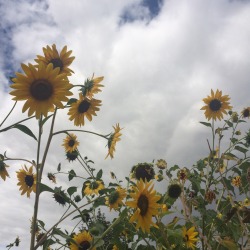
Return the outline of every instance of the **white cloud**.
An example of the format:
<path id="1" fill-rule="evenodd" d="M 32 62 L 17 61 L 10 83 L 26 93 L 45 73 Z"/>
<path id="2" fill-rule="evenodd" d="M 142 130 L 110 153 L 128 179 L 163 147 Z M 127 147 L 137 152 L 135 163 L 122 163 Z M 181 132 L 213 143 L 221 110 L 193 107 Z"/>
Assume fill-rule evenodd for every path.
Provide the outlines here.
<path id="1" fill-rule="evenodd" d="M 118 122 L 124 127 L 122 139 L 117 146 L 114 160 L 104 160 L 107 153 L 106 141 L 92 135 L 78 134 L 83 154 L 94 160 L 97 169 L 103 168 L 105 178 L 112 170 L 120 179 L 128 174 L 132 166 L 140 162 L 161 158 L 165 158 L 171 164 L 178 164 L 188 167 L 208 152 L 206 143 L 207 129 L 198 123 L 204 119 L 202 111 L 199 110 L 202 105 L 201 99 L 210 93 L 211 88 L 218 88 L 232 97 L 233 104 L 237 110 L 249 105 L 249 74 L 250 58 L 248 46 L 250 34 L 249 22 L 250 16 L 250 6 L 249 2 L 233 1 L 166 1 L 160 14 L 147 25 L 143 20 L 119 26 L 121 12 L 134 1 L 78 1 L 50 1 L 46 2 L 38 1 L 33 4 L 25 1 L 7 1 L 4 5 L 5 14 L 2 18 L 5 24 L 12 24 L 10 44 L 15 47 L 13 51 L 14 66 L 17 71 L 20 62 L 32 62 L 35 56 L 42 53 L 42 47 L 56 43 L 60 50 L 66 43 L 76 57 L 72 67 L 76 74 L 70 78 L 73 83 L 80 84 L 94 72 L 96 76 L 105 75 L 105 88 L 98 96 L 103 102 L 103 106 L 91 123 L 87 123 L 85 129 L 91 129 L 106 134 L 112 131 L 112 125 Z M 33 201 L 20 196 L 17 190 L 15 172 L 21 164 L 9 162 L 12 167 L 11 178 L 1 184 L 0 194 L 2 218 L 13 218 L 11 223 L 6 219 L 0 229 L 0 235 L 5 239 L 4 244 L 12 241 L 16 235 L 22 236 L 21 249 L 28 249 L 29 239 L 22 232 L 28 232 Z M 8 149 L 7 153 L 13 157 L 35 157 L 34 142 L 31 138 L 23 143 L 25 137 L 17 131 L 11 130 L 0 135 L 1 141 L 1 152 Z M 61 161 L 65 170 L 71 169 L 71 164 L 67 163 L 61 146 L 64 135 L 58 135 L 53 139 L 51 147 L 53 154 L 48 157 L 48 168 L 53 171 Z M 60 214 L 61 209 L 45 196 L 42 205 L 42 214 L 49 224 L 59 218 L 49 211 L 55 207 Z M 5 77 L 1 76 L 1 114 L 7 114 L 8 110 L 13 104 L 6 95 L 3 85 L 7 83 Z M 55 129 L 61 130 L 71 126 L 64 113 L 60 111 Z M 14 114 L 6 124 L 10 124 L 17 119 L 25 117 L 21 112 L 22 104 L 19 104 Z M 62 185 L 66 182 L 62 177 L 58 183 Z M 2 60 L 0 64 L 1 68 L 6 62 Z M 27 123 L 33 128 L 35 123 Z"/>

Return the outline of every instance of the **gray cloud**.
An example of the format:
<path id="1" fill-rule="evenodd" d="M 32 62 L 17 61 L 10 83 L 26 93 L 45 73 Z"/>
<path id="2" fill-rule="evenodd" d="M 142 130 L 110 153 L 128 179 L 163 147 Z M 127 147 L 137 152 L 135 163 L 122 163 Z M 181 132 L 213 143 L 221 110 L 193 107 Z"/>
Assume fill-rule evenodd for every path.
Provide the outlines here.
<path id="1" fill-rule="evenodd" d="M 201 157 L 206 156 L 208 152 L 206 141 L 210 131 L 198 123 L 205 120 L 201 108 L 203 98 L 210 94 L 210 89 L 220 88 L 224 94 L 229 94 L 236 111 L 249 105 L 249 79 L 250 53 L 248 48 L 250 35 L 250 4 L 246 1 L 165 1 L 158 16 L 146 25 L 144 20 L 119 25 L 121 14 L 133 1 L 76 1 L 50 1 L 30 2 L 24 1 L 6 1 L 1 5 L 4 13 L 2 26 L 10 26 L 8 39 L 2 39 L 0 53 L 5 58 L 0 61 L 1 72 L 5 72 L 8 65 L 17 70 L 21 62 L 32 62 L 35 56 L 42 53 L 42 47 L 54 43 L 61 49 L 66 43 L 76 57 L 72 67 L 76 74 L 70 78 L 72 83 L 80 84 L 94 72 L 96 76 L 105 75 L 105 89 L 96 97 L 103 101 L 103 106 L 91 123 L 87 123 L 84 128 L 107 134 L 112 131 L 112 126 L 119 122 L 124 129 L 122 139 L 117 146 L 114 160 L 104 160 L 107 153 L 106 143 L 104 139 L 81 133 L 77 134 L 81 143 L 80 151 L 94 161 L 97 169 L 103 169 L 105 178 L 109 181 L 109 171 L 114 171 L 119 178 L 124 178 L 134 164 L 164 157 L 170 165 L 177 164 L 188 167 Z M 21 247 L 28 250 L 29 242 L 29 221 L 33 204 L 33 198 L 20 197 L 16 183 L 15 171 L 20 168 L 21 162 L 9 162 L 11 179 L 1 183 L 0 195 L 2 216 L 0 230 L 2 249 L 18 235 L 22 238 Z M 6 150 L 9 156 L 35 158 L 35 142 L 16 131 L 12 130 L 0 135 L 2 152 Z M 55 170 L 60 161 L 66 172 L 72 168 L 83 174 L 77 164 L 68 163 L 61 145 L 64 135 L 58 135 L 52 140 L 51 153 L 48 158 L 45 173 Z M 57 204 L 53 204 L 51 196 L 44 194 L 42 198 L 41 217 L 50 225 L 57 220 L 63 209 Z M 1 114 L 6 114 L 13 103 L 7 95 L 6 90 L 8 79 L 1 73 L 0 95 L 2 102 L 0 109 Z M 61 111 L 56 122 L 56 131 L 72 127 L 72 123 L 68 121 L 66 113 Z M 26 116 L 21 113 L 22 103 L 20 103 L 6 125 Z M 11 53 L 10 62 L 6 62 L 5 44 L 10 42 Z M 67 182 L 64 176 L 58 179 L 58 186 L 62 186 Z M 29 122 L 30 128 L 35 128 L 35 122 Z M 81 182 L 76 180 L 75 184 L 81 189 Z M 50 213 L 53 208 L 56 212 Z M 70 226 L 70 222 L 65 223 Z"/>

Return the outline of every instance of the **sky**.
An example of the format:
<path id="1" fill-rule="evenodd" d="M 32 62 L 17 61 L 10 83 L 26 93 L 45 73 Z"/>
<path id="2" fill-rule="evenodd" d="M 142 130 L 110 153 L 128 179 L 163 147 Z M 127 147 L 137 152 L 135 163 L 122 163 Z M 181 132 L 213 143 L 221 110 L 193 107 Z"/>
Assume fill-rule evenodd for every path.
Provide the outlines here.
<path id="1" fill-rule="evenodd" d="M 190 167 L 199 159 L 208 155 L 207 139 L 211 132 L 198 121 L 206 121 L 203 113 L 200 109 L 203 105 L 202 99 L 210 94 L 211 89 L 218 89 L 230 96 L 235 112 L 249 106 L 250 52 L 249 48 L 250 36 L 250 0 L 128 0 L 91 0 L 36 0 L 0 0 L 0 106 L 1 120 L 7 115 L 14 102 L 9 94 L 9 77 L 13 77 L 20 69 L 20 63 L 33 63 L 37 55 L 42 55 L 42 47 L 55 44 L 60 51 L 66 44 L 76 58 L 70 67 L 76 73 L 69 78 L 72 84 L 80 84 L 93 75 L 104 76 L 104 89 L 95 98 L 102 100 L 101 109 L 91 122 L 87 122 L 83 129 L 105 134 L 112 132 L 112 126 L 119 122 L 122 129 L 122 139 L 117 145 L 114 159 L 105 159 L 107 152 L 106 141 L 99 137 L 82 133 L 77 135 L 80 142 L 79 151 L 95 162 L 94 168 L 104 170 L 104 180 L 109 181 L 109 174 L 112 170 L 120 180 L 128 175 L 133 165 L 142 162 L 151 162 L 158 159 L 165 159 L 169 166 L 176 164 L 182 167 Z M 0 178 L 0 250 L 15 239 L 17 235 L 21 238 L 21 249 L 29 249 L 29 228 L 34 199 L 34 194 L 31 198 L 21 197 L 17 185 L 16 171 L 24 164 L 19 161 L 8 161 L 10 177 L 5 182 Z M 7 151 L 8 157 L 36 159 L 36 142 L 16 130 L 11 130 L 0 134 L 0 153 Z M 62 144 L 64 136 L 60 134 L 53 139 L 44 172 L 55 171 L 59 162 L 66 173 L 69 169 L 79 170 L 79 165 L 67 162 Z M 49 226 L 59 219 L 64 209 L 54 202 L 50 194 L 41 194 L 39 217 Z M 68 121 L 67 113 L 61 111 L 56 122 L 56 130 L 73 128 L 73 123 Z M 5 124 L 6 126 L 25 118 L 27 114 L 21 112 L 23 103 L 21 101 Z M 24 123 L 37 133 L 36 121 Z M 67 183 L 64 177 L 58 179 L 57 186 L 63 186 Z M 73 184 L 81 190 L 81 183 L 77 182 Z M 55 187 L 44 177 L 44 183 Z"/>

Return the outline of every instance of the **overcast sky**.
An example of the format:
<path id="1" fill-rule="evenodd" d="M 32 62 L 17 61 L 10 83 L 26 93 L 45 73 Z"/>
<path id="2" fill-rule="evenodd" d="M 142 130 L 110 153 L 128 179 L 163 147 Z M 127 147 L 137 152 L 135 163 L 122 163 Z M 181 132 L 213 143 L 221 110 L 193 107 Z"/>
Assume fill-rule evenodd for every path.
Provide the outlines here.
<path id="1" fill-rule="evenodd" d="M 169 165 L 177 164 L 183 167 L 189 167 L 200 158 L 208 154 L 206 139 L 209 135 L 209 130 L 198 122 L 206 121 L 200 109 L 203 105 L 202 99 L 210 94 L 211 89 L 219 89 L 230 96 L 232 105 L 236 111 L 249 106 L 250 52 L 250 1 L 236 0 L 93 0 L 37 0 L 0 0 L 0 111 L 2 120 L 13 105 L 9 92 L 9 77 L 20 70 L 20 63 L 32 63 L 37 54 L 42 54 L 42 47 L 55 43 L 60 51 L 66 44 L 76 58 L 71 67 L 76 72 L 69 80 L 74 84 L 80 84 L 94 73 L 98 76 L 105 76 L 103 92 L 95 97 L 102 100 L 103 105 L 91 123 L 87 122 L 83 129 L 90 130 L 106 134 L 112 131 L 112 126 L 119 122 L 123 132 L 122 139 L 117 145 L 114 160 L 104 159 L 107 153 L 106 141 L 93 135 L 77 134 L 80 142 L 80 151 L 94 161 L 96 169 L 104 169 L 104 178 L 109 179 L 109 172 L 113 171 L 121 179 L 128 175 L 132 166 L 140 162 L 148 162 L 161 158 L 166 159 Z M 19 234 L 21 241 L 21 249 L 29 249 L 29 220 L 32 214 L 34 193 L 30 199 L 21 196 L 16 185 L 17 181 L 15 172 L 22 166 L 23 162 L 8 162 L 10 177 L 5 182 L 0 178 L 0 246 L 1 250 Z M 7 151 L 8 157 L 36 158 L 36 142 L 17 131 L 13 130 L 0 134 L 0 153 Z M 60 161 L 64 171 L 79 168 L 77 164 L 69 164 L 65 159 L 64 150 L 61 146 L 64 136 L 59 134 L 53 141 L 44 174 L 55 170 Z M 41 208 L 38 217 L 50 225 L 59 218 L 63 210 L 59 205 L 54 203 L 51 195 L 43 194 L 41 198 Z M 73 123 L 68 121 L 64 112 L 60 112 L 56 124 L 56 130 L 73 128 Z M 11 118 L 6 122 L 6 126 L 25 117 L 21 110 L 23 103 L 19 103 Z M 37 133 L 35 121 L 27 124 Z M 64 185 L 65 181 L 62 177 L 56 186 Z M 81 188 L 80 181 L 77 185 Z"/>

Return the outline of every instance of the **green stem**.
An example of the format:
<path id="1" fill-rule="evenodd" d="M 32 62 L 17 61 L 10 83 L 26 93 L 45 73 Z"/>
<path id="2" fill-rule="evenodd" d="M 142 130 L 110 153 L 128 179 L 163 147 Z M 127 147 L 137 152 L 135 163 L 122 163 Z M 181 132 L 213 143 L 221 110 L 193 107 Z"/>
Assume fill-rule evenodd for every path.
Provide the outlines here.
<path id="1" fill-rule="evenodd" d="M 83 130 L 60 130 L 62 131 L 58 131 L 52 134 L 55 135 L 62 133 L 73 132 L 81 132 L 93 134 L 104 138 L 107 139 L 107 136 L 102 135 L 91 131 Z"/>

